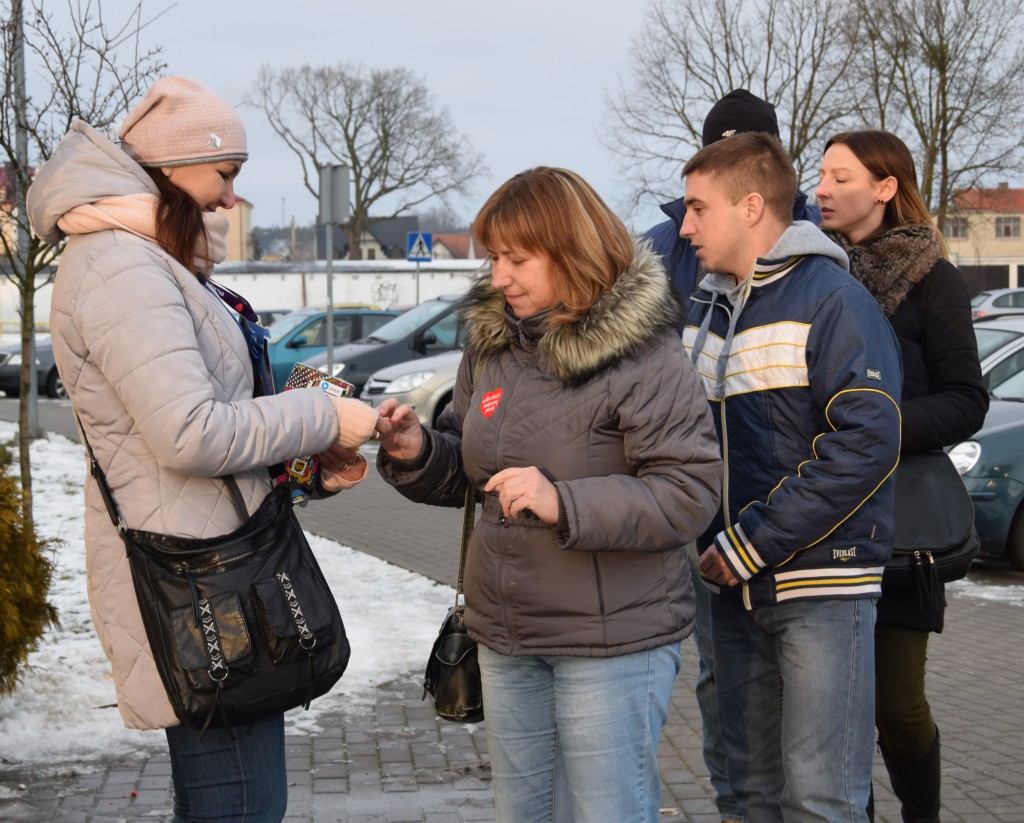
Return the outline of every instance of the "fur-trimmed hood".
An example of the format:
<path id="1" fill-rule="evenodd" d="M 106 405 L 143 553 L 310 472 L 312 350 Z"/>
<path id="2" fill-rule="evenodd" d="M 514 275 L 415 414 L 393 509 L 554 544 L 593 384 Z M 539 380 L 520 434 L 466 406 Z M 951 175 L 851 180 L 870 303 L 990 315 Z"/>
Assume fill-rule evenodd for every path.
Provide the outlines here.
<path id="1" fill-rule="evenodd" d="M 584 316 L 573 322 L 550 328 L 550 310 L 519 320 L 508 311 L 503 293 L 491 285 L 489 267 L 485 267 L 463 299 L 461 313 L 469 328 L 468 344 L 486 358 L 514 345 L 536 345 L 542 368 L 556 375 L 567 385 L 580 385 L 676 325 L 682 311 L 673 295 L 663 264 L 646 239 L 635 239 L 632 263 L 613 286 L 602 293 Z"/>
<path id="2" fill-rule="evenodd" d="M 939 234 L 929 225 L 909 225 L 896 228 L 857 244 L 851 244 L 843 235 L 827 232 L 828 236 L 846 251 L 850 259 L 850 271 L 875 298 L 887 316 L 892 316 L 914 285 L 920 282 L 931 271 L 937 260 L 945 256 Z"/>

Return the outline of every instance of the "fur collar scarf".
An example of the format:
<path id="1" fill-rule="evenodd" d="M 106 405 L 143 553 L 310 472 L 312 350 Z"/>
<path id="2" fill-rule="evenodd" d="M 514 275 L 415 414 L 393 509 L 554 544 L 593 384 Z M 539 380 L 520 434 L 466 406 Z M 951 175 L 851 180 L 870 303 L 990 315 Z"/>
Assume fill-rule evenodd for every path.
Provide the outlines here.
<path id="1" fill-rule="evenodd" d="M 517 344 L 536 347 L 542 369 L 556 375 L 567 385 L 578 386 L 642 347 L 675 325 L 680 317 L 680 308 L 671 293 L 669 282 L 660 258 L 646 241 L 636 241 L 632 263 L 614 285 L 601 294 L 585 315 L 573 322 L 548 329 L 549 311 L 519 321 L 507 311 L 503 294 L 491 286 L 489 267 L 475 280 L 463 302 L 463 316 L 470 329 L 467 343 L 487 359 Z"/>
<path id="2" fill-rule="evenodd" d="M 891 317 L 913 287 L 928 274 L 939 259 L 944 257 L 942 243 L 936 231 L 931 226 L 913 225 L 897 228 L 857 244 L 852 244 L 842 235 L 828 232 L 829 237 L 846 251 L 850 259 L 850 271 L 875 298 L 886 315 Z"/>

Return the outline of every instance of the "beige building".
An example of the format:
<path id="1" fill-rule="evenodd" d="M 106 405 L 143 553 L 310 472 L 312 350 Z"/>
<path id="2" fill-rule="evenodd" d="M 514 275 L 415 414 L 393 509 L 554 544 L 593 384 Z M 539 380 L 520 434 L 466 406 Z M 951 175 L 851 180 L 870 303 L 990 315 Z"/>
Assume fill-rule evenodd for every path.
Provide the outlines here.
<path id="1" fill-rule="evenodd" d="M 972 294 L 987 289 L 1024 286 L 1024 237 L 1021 232 L 1024 221 L 1024 188 L 1011 188 L 1005 182 L 994 188 L 981 188 L 962 191 L 955 196 L 955 209 L 948 214 L 945 235 L 952 259 L 964 274 Z"/>
<path id="2" fill-rule="evenodd" d="M 219 213 L 225 216 L 229 222 L 229 229 L 227 239 L 227 256 L 224 261 L 238 262 L 243 261 L 249 261 L 254 259 L 252 240 L 252 204 L 243 198 L 237 196 L 232 209 L 218 209 Z"/>

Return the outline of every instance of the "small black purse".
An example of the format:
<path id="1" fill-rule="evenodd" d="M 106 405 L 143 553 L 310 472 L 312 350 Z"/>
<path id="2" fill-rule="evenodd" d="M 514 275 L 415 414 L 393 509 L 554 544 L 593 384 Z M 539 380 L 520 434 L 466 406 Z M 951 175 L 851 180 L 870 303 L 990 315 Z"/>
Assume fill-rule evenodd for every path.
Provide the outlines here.
<path id="1" fill-rule="evenodd" d="M 204 732 L 209 726 L 229 727 L 300 706 L 308 708 L 311 700 L 329 691 L 342 675 L 349 660 L 350 648 L 338 606 L 297 520 L 286 484 L 275 487 L 250 518 L 233 475 L 224 479 L 243 525 L 226 535 L 199 540 L 127 528 L 117 511 L 112 492 L 87 440 L 91 468 L 114 526 L 125 544 L 138 602 L 154 662 L 178 720 Z"/>
<path id="2" fill-rule="evenodd" d="M 949 582 L 964 578 L 980 549 L 980 541 L 974 526 L 974 507 L 964 483 L 947 455 L 940 451 L 903 453 L 896 471 L 895 488 L 895 536 L 893 553 L 884 570 L 883 587 L 928 589 L 936 582 Z"/>
<path id="3" fill-rule="evenodd" d="M 484 717 L 481 679 L 477 653 L 477 643 L 468 636 L 464 621 L 464 603 L 462 599 L 463 579 L 469 537 L 472 531 L 475 515 L 476 497 L 475 488 L 467 481 L 463 528 L 455 604 L 447 613 L 430 653 L 424 675 L 423 700 L 429 693 L 433 700 L 435 714 L 442 719 L 455 722 L 474 723 L 482 721 Z"/>

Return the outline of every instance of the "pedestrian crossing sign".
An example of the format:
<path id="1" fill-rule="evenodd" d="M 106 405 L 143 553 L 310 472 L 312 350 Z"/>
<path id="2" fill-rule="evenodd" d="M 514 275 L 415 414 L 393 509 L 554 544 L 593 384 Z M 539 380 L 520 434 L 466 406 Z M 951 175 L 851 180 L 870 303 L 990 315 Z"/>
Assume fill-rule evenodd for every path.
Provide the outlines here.
<path id="1" fill-rule="evenodd" d="M 428 262 L 432 260 L 432 234 L 420 232 L 409 232 L 407 239 L 407 260 L 411 262 Z"/>

